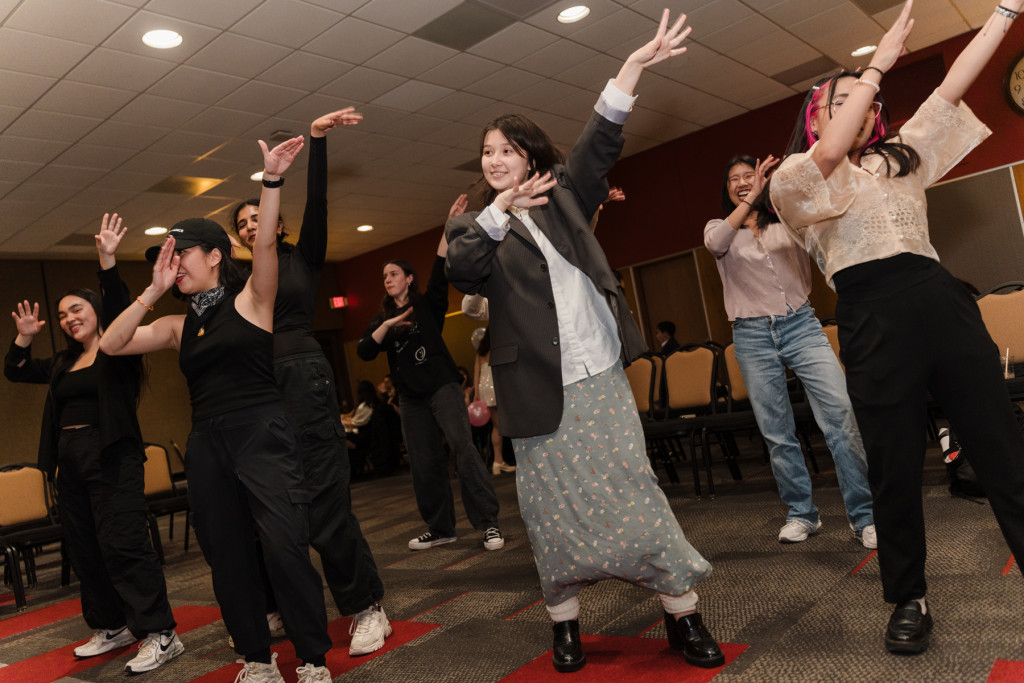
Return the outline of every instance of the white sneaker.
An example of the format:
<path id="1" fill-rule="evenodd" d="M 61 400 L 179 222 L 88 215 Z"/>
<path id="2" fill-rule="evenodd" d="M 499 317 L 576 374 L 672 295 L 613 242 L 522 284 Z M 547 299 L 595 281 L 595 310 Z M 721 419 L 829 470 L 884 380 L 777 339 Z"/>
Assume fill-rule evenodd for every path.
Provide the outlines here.
<path id="1" fill-rule="evenodd" d="M 801 542 L 807 539 L 809 535 L 816 534 L 823 527 L 820 519 L 813 528 L 801 520 L 794 519 L 789 521 L 781 528 L 778 539 L 782 543 L 796 543 Z"/>
<path id="2" fill-rule="evenodd" d="M 155 669 L 179 655 L 184 651 L 184 647 L 174 630 L 165 632 L 149 634 L 141 643 L 139 647 L 139 653 L 125 665 L 125 671 L 132 673 L 141 673 Z"/>
<path id="3" fill-rule="evenodd" d="M 284 679 L 281 674 L 276 664 L 277 654 L 273 652 L 270 663 L 250 662 L 246 662 L 243 660 L 237 660 L 237 663 L 242 663 L 243 667 L 236 677 L 235 683 L 285 683 Z"/>
<path id="4" fill-rule="evenodd" d="M 128 645 L 136 641 L 136 638 L 132 635 L 127 626 L 117 630 L 98 629 L 88 641 L 74 650 L 75 656 L 82 658 L 93 657 Z"/>
<path id="5" fill-rule="evenodd" d="M 503 548 L 505 543 L 502 535 L 498 527 L 493 526 L 486 529 L 483 536 L 483 543 L 486 550 L 495 550 Z"/>
<path id="6" fill-rule="evenodd" d="M 352 637 L 350 647 L 350 656 L 356 656 L 368 654 L 376 651 L 383 647 L 385 638 L 392 634 L 392 629 L 384 611 L 380 604 L 375 604 L 353 616 L 349 632 Z"/>
<path id="7" fill-rule="evenodd" d="M 877 537 L 875 525 L 872 524 L 865 527 L 861 532 L 859 539 L 863 546 L 868 549 L 877 549 Z"/>
<path id="8" fill-rule="evenodd" d="M 432 548 L 436 546 L 452 543 L 456 541 L 458 537 L 445 537 L 438 535 L 431 531 L 420 536 L 409 541 L 408 545 L 411 550 L 420 550 Z"/>
<path id="9" fill-rule="evenodd" d="M 283 622 L 280 613 L 275 611 L 267 614 L 266 616 L 270 632 L 271 638 L 283 637 L 285 634 Z M 234 648 L 234 641 L 230 634 L 228 636 L 228 643 L 229 647 Z"/>
<path id="10" fill-rule="evenodd" d="M 322 667 L 317 667 L 308 663 L 296 670 L 298 677 L 297 683 L 331 683 L 333 679 L 329 671 L 326 666 Z"/>

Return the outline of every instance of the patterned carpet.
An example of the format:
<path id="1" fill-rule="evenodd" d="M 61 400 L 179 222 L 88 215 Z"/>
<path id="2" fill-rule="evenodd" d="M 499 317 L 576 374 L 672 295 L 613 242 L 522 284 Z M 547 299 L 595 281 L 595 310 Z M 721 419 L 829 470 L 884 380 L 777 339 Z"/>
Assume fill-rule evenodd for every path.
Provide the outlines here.
<path id="1" fill-rule="evenodd" d="M 931 648 L 921 657 L 898 657 L 885 653 L 882 636 L 891 608 L 882 601 L 877 559 L 854 539 L 845 518 L 830 459 L 819 438 L 815 443 L 822 474 L 814 476 L 815 500 L 822 512 L 823 532 L 800 544 L 781 546 L 775 537 L 786 516 L 758 442 L 740 437 L 742 481 L 733 481 L 716 451 L 716 497 L 695 499 L 686 464 L 679 467 L 684 483 L 664 487 L 689 540 L 714 564 L 714 575 L 699 588 L 702 614 L 728 655 L 725 668 L 696 670 L 667 648 L 659 601 L 652 593 L 621 582 L 605 582 L 583 590 L 581 623 L 589 664 L 575 675 L 556 674 L 550 663 L 551 634 L 525 532 L 516 507 L 514 474 L 495 477 L 506 548 L 488 553 L 459 510 L 459 542 L 427 551 L 409 552 L 406 541 L 425 531 L 414 504 L 409 473 L 353 484 L 354 506 L 380 566 L 387 591 L 384 604 L 395 630 L 383 651 L 353 660 L 347 653 L 349 619 L 340 618 L 327 595 L 333 649 L 328 663 L 336 680 L 401 682 L 438 681 L 722 681 L 1024 681 L 1024 585 L 986 503 L 949 497 L 938 450 L 929 451 L 925 492 L 928 544 L 929 605 L 936 619 Z M 76 583 L 60 589 L 57 552 L 38 557 L 39 583 L 31 588 L 28 609 L 16 613 L 11 597 L 0 591 L 0 681 L 123 681 L 123 667 L 134 647 L 77 662 L 70 652 L 91 633 L 80 617 Z M 179 527 L 174 540 L 164 539 L 168 588 L 186 652 L 171 663 L 144 676 L 146 681 L 233 681 L 238 669 L 213 599 L 208 570 L 195 544 L 185 553 Z M 285 679 L 295 681 L 294 653 L 286 639 L 274 644 Z"/>

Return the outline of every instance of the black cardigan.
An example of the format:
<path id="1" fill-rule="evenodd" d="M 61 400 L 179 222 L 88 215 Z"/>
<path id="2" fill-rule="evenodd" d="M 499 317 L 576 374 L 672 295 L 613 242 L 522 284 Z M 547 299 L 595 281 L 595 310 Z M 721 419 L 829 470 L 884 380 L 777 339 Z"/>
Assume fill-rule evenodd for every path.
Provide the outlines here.
<path id="1" fill-rule="evenodd" d="M 105 449 L 123 439 L 131 439 L 142 453 L 142 437 L 136 414 L 136 407 L 141 371 L 141 356 L 110 356 L 98 351 L 94 365 L 99 371 L 98 411 L 101 449 Z M 11 381 L 51 385 L 44 407 L 38 456 L 38 467 L 52 478 L 57 468 L 57 454 L 59 431 L 52 388 L 59 378 L 52 375 L 57 356 L 41 359 L 32 359 L 31 347 L 23 348 L 12 342 L 5 359 L 4 374 Z M 127 287 L 115 267 L 98 272 L 103 309 L 104 327 L 132 303 Z"/>

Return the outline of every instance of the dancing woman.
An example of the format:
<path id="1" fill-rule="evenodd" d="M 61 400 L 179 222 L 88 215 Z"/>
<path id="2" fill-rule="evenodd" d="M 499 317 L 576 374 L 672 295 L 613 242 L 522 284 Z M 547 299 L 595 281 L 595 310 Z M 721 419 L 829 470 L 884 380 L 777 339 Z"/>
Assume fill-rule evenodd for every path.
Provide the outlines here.
<path id="1" fill-rule="evenodd" d="M 242 674 L 249 680 L 281 681 L 270 646 L 270 635 L 256 532 L 261 540 L 267 573 L 274 590 L 287 633 L 304 665 L 298 670 L 300 682 L 330 681 L 324 658 L 330 646 L 321 580 L 308 555 L 308 493 L 302 471 L 298 438 L 287 414 L 273 372 L 273 322 L 278 263 L 275 234 L 283 175 L 304 144 L 299 136 L 270 149 L 260 140 L 265 165 L 259 227 L 253 249 L 251 276 L 231 256 L 230 239 L 220 226 L 205 218 L 191 218 L 175 224 L 163 245 L 147 250 L 146 257 L 155 262 L 152 283 L 110 326 L 100 348 L 110 354 L 135 354 L 170 348 L 179 351 L 179 364 L 187 380 L 193 412 L 185 464 L 196 535 L 212 573 L 214 591 L 236 651 L 245 658 Z M 172 286 L 188 300 L 188 314 L 161 317 L 149 325 L 140 326 L 145 315 Z"/>
<path id="2" fill-rule="evenodd" d="M 938 401 L 970 456 L 1004 535 L 1016 558 L 1024 557 L 1024 444 L 1013 416 L 1001 372 L 998 352 L 968 291 L 941 266 L 928 234 L 925 191 L 991 133 L 960 100 L 997 48 L 1021 8 L 1022 0 L 1004 0 L 951 66 L 942 82 L 896 135 L 889 130 L 887 110 L 878 92 L 885 75 L 904 51 L 904 43 L 913 26 L 910 1 L 880 42 L 869 66 L 859 73 L 843 72 L 818 84 L 806 97 L 786 158 L 770 181 L 770 199 L 781 220 L 805 243 L 838 295 L 837 316 L 847 385 L 867 453 L 877 532 L 880 568 L 885 600 L 896 605 L 886 630 L 885 645 L 893 653 L 920 653 L 927 648 L 933 623 L 924 573 L 926 551 L 921 486 L 929 393 Z M 761 211 L 758 222 L 769 220 L 770 213 Z"/>
<path id="3" fill-rule="evenodd" d="M 51 480 L 56 472 L 60 517 L 71 565 L 79 579 L 83 618 L 95 632 L 90 641 L 74 649 L 77 657 L 93 657 L 142 639 L 138 655 L 126 664 L 126 670 L 134 674 L 155 669 L 183 652 L 167 596 L 165 579 L 156 553 L 149 541 L 146 514 L 144 463 L 146 458 L 136 412 L 144 375 L 141 355 L 112 357 L 99 348 L 105 325 L 132 304 L 129 293 L 116 268 L 115 252 L 127 229 L 117 215 L 104 215 L 96 242 L 101 269 L 99 273 L 100 295 L 89 289 L 73 289 L 57 300 L 58 320 L 68 348 L 47 359 L 32 359 L 30 344 L 43 327 L 38 304 L 21 303 L 12 315 L 19 331 L 6 356 L 4 374 L 10 381 L 48 384 L 50 388 L 44 408 L 38 466 Z"/>
<path id="4" fill-rule="evenodd" d="M 302 449 L 302 465 L 310 498 L 310 543 L 320 555 L 328 586 L 341 615 L 353 615 L 350 655 L 368 654 L 381 648 L 392 631 L 379 601 L 385 594 L 374 559 L 351 508 L 349 455 L 339 409 L 332 368 L 312 332 L 316 294 L 326 256 L 327 242 L 327 132 L 335 127 L 358 124 L 363 118 L 351 106 L 316 119 L 311 125 L 306 204 L 298 241 L 293 245 L 285 241 L 284 223 L 278 219 L 276 227 L 278 286 L 273 318 L 274 372 L 289 417 L 298 428 Z M 251 198 L 234 209 L 233 226 L 243 246 L 251 251 L 256 240 L 260 201 Z"/>
<path id="5" fill-rule="evenodd" d="M 696 610 L 695 585 L 710 573 L 710 564 L 687 542 L 646 457 L 643 430 L 622 365 L 645 351 L 647 347 L 588 222 L 609 193 L 606 175 L 621 153 L 624 140 L 621 130 L 634 101 L 633 90 L 643 69 L 682 53 L 684 16 L 668 28 L 669 10 L 664 11 L 655 38 L 628 57 L 615 79 L 605 87 L 583 132 L 565 162 L 546 133 L 530 120 L 514 114 L 500 117 L 483 128 L 480 147 L 486 209 L 449 219 L 448 275 L 459 290 L 488 297 L 492 341 L 490 359 L 504 435 L 514 437 L 519 505 L 532 545 L 547 607 L 554 622 L 554 668 L 572 672 L 586 664 L 579 634 L 577 593 L 585 586 L 605 578 L 618 578 L 659 592 L 671 647 L 682 650 L 688 663 L 704 667 L 721 666 L 725 659 Z"/>
<path id="6" fill-rule="evenodd" d="M 864 449 L 846 389 L 843 371 L 807 298 L 811 289 L 811 270 L 806 252 L 786 229 L 776 223 L 762 229 L 757 226 L 758 212 L 751 208 L 764 187 L 766 172 L 778 162 L 770 156 L 762 163 L 748 156 L 737 156 L 727 164 L 721 199 L 726 218 L 709 221 L 704 232 L 705 245 L 715 258 L 723 284 L 726 309 L 733 326 L 733 345 L 759 429 L 769 447 L 771 465 L 782 501 L 789 507 L 787 519 L 778 536 L 780 543 L 802 542 L 823 527 L 812 498 L 812 483 L 796 433 L 792 407 L 787 395 L 786 370 L 791 368 L 805 388 L 814 414 L 832 454 L 851 529 L 866 548 L 877 547 Z"/>

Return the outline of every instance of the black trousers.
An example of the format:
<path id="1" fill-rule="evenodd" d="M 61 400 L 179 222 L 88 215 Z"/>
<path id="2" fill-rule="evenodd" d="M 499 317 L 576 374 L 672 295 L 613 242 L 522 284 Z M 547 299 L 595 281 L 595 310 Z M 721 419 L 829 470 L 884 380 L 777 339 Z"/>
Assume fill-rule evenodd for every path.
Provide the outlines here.
<path id="1" fill-rule="evenodd" d="M 186 453 L 189 501 L 193 512 L 196 537 L 212 572 L 214 592 L 237 653 L 248 657 L 268 648 L 270 644 L 262 565 L 275 589 L 281 615 L 298 657 L 305 661 L 317 659 L 330 649 L 322 582 L 310 560 L 308 550 L 309 535 L 307 518 L 309 503 L 294 429 L 280 403 L 271 403 L 228 413 L 193 423 Z M 261 564 L 256 532 L 263 543 Z"/>
<path id="2" fill-rule="evenodd" d="M 333 372 L 323 353 L 303 353 L 274 360 L 274 369 L 277 382 L 284 395 L 286 412 L 298 428 L 302 449 L 302 463 L 311 500 L 309 510 L 310 543 L 320 555 L 325 578 L 338 609 L 344 616 L 362 611 L 383 597 L 384 591 L 371 550 L 351 509 L 349 457 L 336 394 Z"/>
<path id="3" fill-rule="evenodd" d="M 934 260 L 906 254 L 841 270 L 834 278 L 840 298 L 836 311 L 848 389 L 867 453 L 878 542 L 878 553 L 885 600 L 897 604 L 926 595 L 925 570 L 926 549 L 922 500 L 922 468 L 926 445 L 928 392 L 941 405 L 981 481 L 1007 543 L 1017 558 L 1024 558 L 1024 442 L 1014 419 L 999 363 L 999 352 L 983 324 L 978 307 L 965 288 Z"/>
<path id="4" fill-rule="evenodd" d="M 80 429 L 61 431 L 58 449 L 58 490 L 61 521 L 71 564 L 80 581 L 83 618 L 92 629 L 118 629 L 126 625 L 136 638 L 176 627 L 168 600 L 164 576 L 156 553 L 149 540 L 144 493 L 144 453 L 140 444 L 129 439 L 122 439 L 101 452 L 99 445 L 99 430 L 93 426 Z"/>

